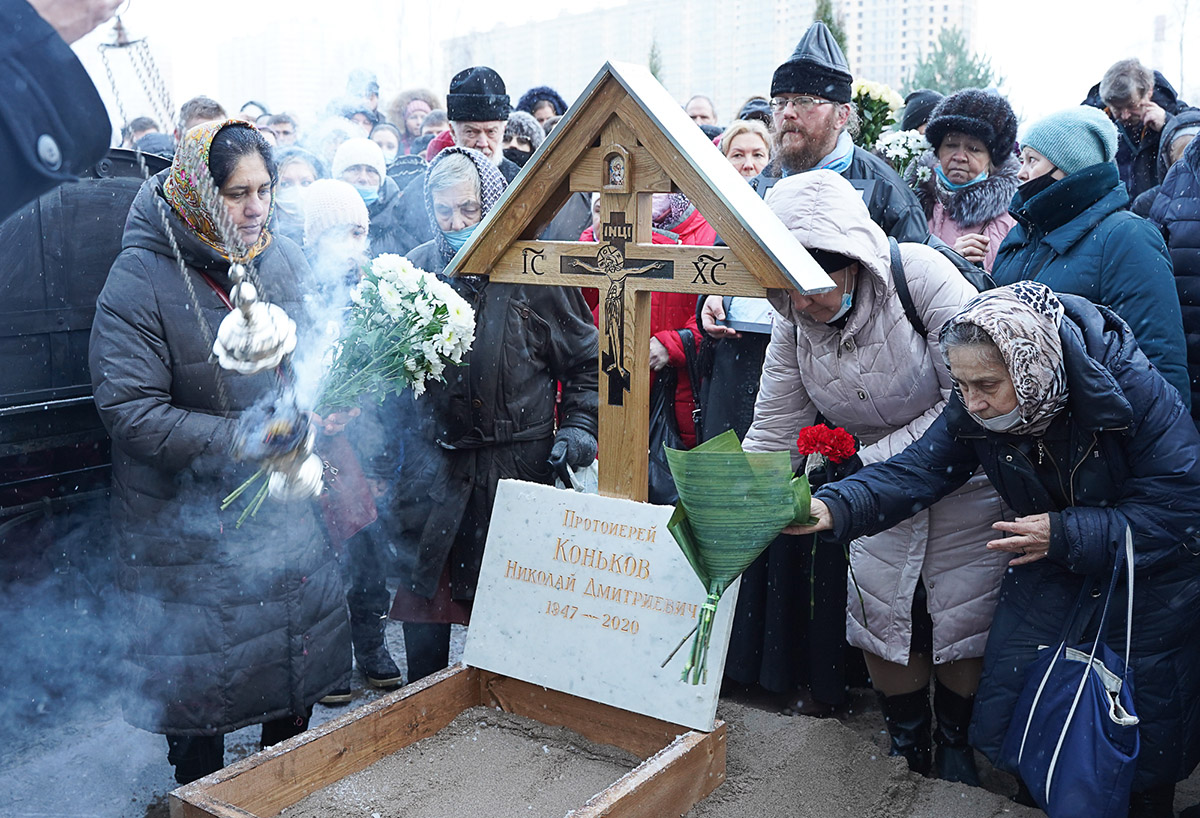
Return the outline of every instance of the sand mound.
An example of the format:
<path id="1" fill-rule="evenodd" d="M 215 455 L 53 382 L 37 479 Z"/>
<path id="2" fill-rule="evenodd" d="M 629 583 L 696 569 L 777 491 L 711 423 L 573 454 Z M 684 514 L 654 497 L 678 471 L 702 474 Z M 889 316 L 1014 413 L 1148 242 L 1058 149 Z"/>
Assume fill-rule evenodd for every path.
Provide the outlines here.
<path id="1" fill-rule="evenodd" d="M 837 815 L 858 818 L 990 818 L 994 816 L 1045 816 L 1039 811 L 1019 807 L 1002 796 L 977 788 L 927 779 L 909 772 L 902 760 L 883 755 L 878 748 L 836 720 L 788 717 L 723 700 L 717 714 L 728 723 L 727 781 L 688 814 L 689 818 L 776 818 L 830 818 Z"/>

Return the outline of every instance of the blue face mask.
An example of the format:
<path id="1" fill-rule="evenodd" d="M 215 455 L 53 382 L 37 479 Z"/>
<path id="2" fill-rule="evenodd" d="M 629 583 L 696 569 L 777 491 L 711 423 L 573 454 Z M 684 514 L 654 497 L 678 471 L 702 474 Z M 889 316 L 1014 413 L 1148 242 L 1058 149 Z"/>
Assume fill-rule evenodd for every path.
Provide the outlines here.
<path id="1" fill-rule="evenodd" d="M 379 198 L 379 187 L 365 187 L 355 186 L 356 191 L 368 206 L 376 202 Z"/>
<path id="2" fill-rule="evenodd" d="M 477 227 L 479 223 L 477 223 L 458 231 L 441 231 L 450 247 L 457 253 L 469 239 Z"/>
<path id="3" fill-rule="evenodd" d="M 936 165 L 934 170 L 940 184 L 946 189 L 952 191 L 958 191 L 972 186 L 988 178 L 989 175 L 986 169 L 973 179 L 960 184 L 952 183 L 945 174 L 940 165 Z"/>
<path id="4" fill-rule="evenodd" d="M 853 304 L 852 293 L 846 291 L 842 296 L 840 308 L 833 316 L 824 323 L 831 324 L 837 321 L 847 313 L 851 308 Z"/>

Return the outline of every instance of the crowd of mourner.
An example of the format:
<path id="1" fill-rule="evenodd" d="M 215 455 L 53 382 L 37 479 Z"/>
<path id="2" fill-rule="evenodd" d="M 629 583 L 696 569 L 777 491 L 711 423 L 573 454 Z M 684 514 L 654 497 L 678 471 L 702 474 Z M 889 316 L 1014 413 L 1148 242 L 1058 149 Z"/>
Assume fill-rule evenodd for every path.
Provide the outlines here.
<path id="1" fill-rule="evenodd" d="M 786 714 L 826 718 L 845 714 L 852 687 L 874 688 L 893 751 L 918 773 L 979 786 L 975 750 L 997 765 L 1028 667 L 1041 647 L 1095 635 L 1110 579 L 1132 531 L 1133 621 L 1120 603 L 1106 620 L 1109 642 L 1123 643 L 1127 625 L 1140 744 L 1129 815 L 1171 816 L 1175 787 L 1200 761 L 1200 629 L 1188 623 L 1200 604 L 1200 109 L 1189 108 L 1162 75 L 1133 58 L 1114 63 L 1080 105 L 1019 125 L 1011 103 L 993 88 L 911 92 L 894 130 L 923 135 L 922 149 L 899 169 L 881 152 L 857 144 L 851 68 L 828 30 L 818 22 L 724 128 L 709 98 L 696 95 L 681 106 L 834 283 L 827 293 L 771 290 L 765 300 L 653 293 L 649 370 L 676 370 L 674 413 L 685 447 L 734 429 L 748 451 L 795 451 L 799 430 L 822 422 L 854 435 L 856 454 L 813 474 L 812 523 L 787 528 L 742 576 L 723 690 L 773 694 Z M 493 283 L 467 269 L 445 280 L 475 309 L 476 341 L 467 359 L 419 398 L 406 394 L 313 421 L 322 439 L 340 437 L 356 452 L 376 506 L 375 521 L 341 541 L 308 505 L 267 503 L 241 526 L 212 501 L 257 467 L 232 457 L 239 416 L 275 387 L 271 375 L 231 376 L 216 367 L 192 305 L 215 328 L 227 312 L 231 260 L 252 265 L 272 301 L 298 317 L 329 282 L 352 283 L 368 260 L 389 252 L 440 275 L 569 110 L 552 87 L 532 87 L 513 103 L 501 75 L 485 65 L 461 69 L 442 93 L 411 88 L 384 103 L 376 76 L 358 70 L 321 117 L 269 111 L 269 99 L 232 110 L 205 96 L 184 103 L 174 124 L 135 117 L 122 130 L 123 146 L 172 160 L 142 185 L 125 222 L 122 246 L 98 301 L 89 353 L 96 405 L 113 442 L 113 520 L 121 542 L 119 583 L 136 629 L 128 651 L 130 723 L 165 735 L 178 782 L 190 782 L 224 766 L 224 734 L 261 722 L 263 747 L 305 731 L 315 703 L 345 704 L 361 684 L 390 690 L 448 666 L 452 624 L 468 625 L 499 479 L 553 483 L 552 459 L 583 469 L 597 457 L 599 297 L 578 288 Z M 714 246 L 722 238 L 683 194 L 653 195 L 654 242 Z M 595 242 L 601 213 L 599 194 L 573 193 L 539 238 Z M 234 254 L 197 181 L 209 173 L 245 254 Z M 403 622 L 404 673 L 384 640 L 388 618 Z"/>

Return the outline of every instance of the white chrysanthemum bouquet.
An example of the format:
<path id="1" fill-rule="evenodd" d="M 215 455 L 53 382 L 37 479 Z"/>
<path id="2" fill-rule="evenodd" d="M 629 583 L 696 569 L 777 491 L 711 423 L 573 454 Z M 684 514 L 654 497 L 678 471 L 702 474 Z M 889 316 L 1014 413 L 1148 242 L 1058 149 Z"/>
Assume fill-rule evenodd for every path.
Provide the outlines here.
<path id="1" fill-rule="evenodd" d="M 851 103 L 856 109 L 859 121 L 859 133 L 854 143 L 868 151 L 872 148 L 883 131 L 895 122 L 895 115 L 903 105 L 903 99 L 887 85 L 867 80 L 855 80 L 852 85 L 852 98 Z"/>
<path id="2" fill-rule="evenodd" d="M 470 305 L 447 284 L 434 275 L 416 268 L 407 258 L 386 253 L 372 261 L 351 293 L 352 303 L 340 337 L 332 349 L 332 361 L 322 386 L 318 411 L 322 413 L 355 406 L 364 395 L 377 396 L 379 400 L 410 387 L 418 397 L 425 391 L 427 379 L 443 380 L 446 365 L 460 365 L 474 340 L 474 313 Z"/>
<path id="3" fill-rule="evenodd" d="M 902 177 L 909 165 L 931 146 L 924 136 L 914 129 L 906 131 L 885 131 L 880 135 L 875 144 L 875 150 L 883 156 Z"/>

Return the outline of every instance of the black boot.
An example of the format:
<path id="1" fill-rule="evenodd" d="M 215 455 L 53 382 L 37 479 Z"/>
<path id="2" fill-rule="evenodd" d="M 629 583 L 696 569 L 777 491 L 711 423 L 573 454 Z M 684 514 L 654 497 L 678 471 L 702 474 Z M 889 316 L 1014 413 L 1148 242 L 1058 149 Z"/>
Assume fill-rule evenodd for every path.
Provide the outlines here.
<path id="1" fill-rule="evenodd" d="M 967 742 L 967 733 L 973 710 L 974 696 L 964 697 L 957 694 L 938 681 L 935 684 L 934 707 L 937 725 L 933 735 L 936 746 L 934 754 L 934 774 L 936 778 L 978 787 L 980 783 L 973 750 Z"/>
<path id="2" fill-rule="evenodd" d="M 416 623 L 404 622 L 403 629 L 410 682 L 415 682 L 447 667 L 448 663 L 451 629 L 450 624 L 432 623 Z"/>
<path id="3" fill-rule="evenodd" d="M 1175 783 L 1169 783 L 1131 794 L 1128 818 L 1173 818 L 1174 814 L 1173 806 L 1175 791 Z"/>
<path id="4" fill-rule="evenodd" d="M 878 694 L 880 704 L 891 741 L 890 755 L 905 757 L 910 770 L 928 776 L 931 768 L 931 725 L 932 717 L 927 688 L 915 692 L 893 696 Z"/>
<path id="5" fill-rule="evenodd" d="M 380 689 L 393 689 L 399 687 L 403 681 L 401 672 L 388 652 L 385 642 L 386 614 L 382 617 L 378 615 L 365 612 L 357 612 L 351 608 L 351 633 L 356 663 L 366 677 L 369 684 Z"/>
<path id="6" fill-rule="evenodd" d="M 186 736 L 167 734 L 168 752 L 168 762 L 173 765 L 176 782 L 182 786 L 224 768 L 224 736 Z"/>

